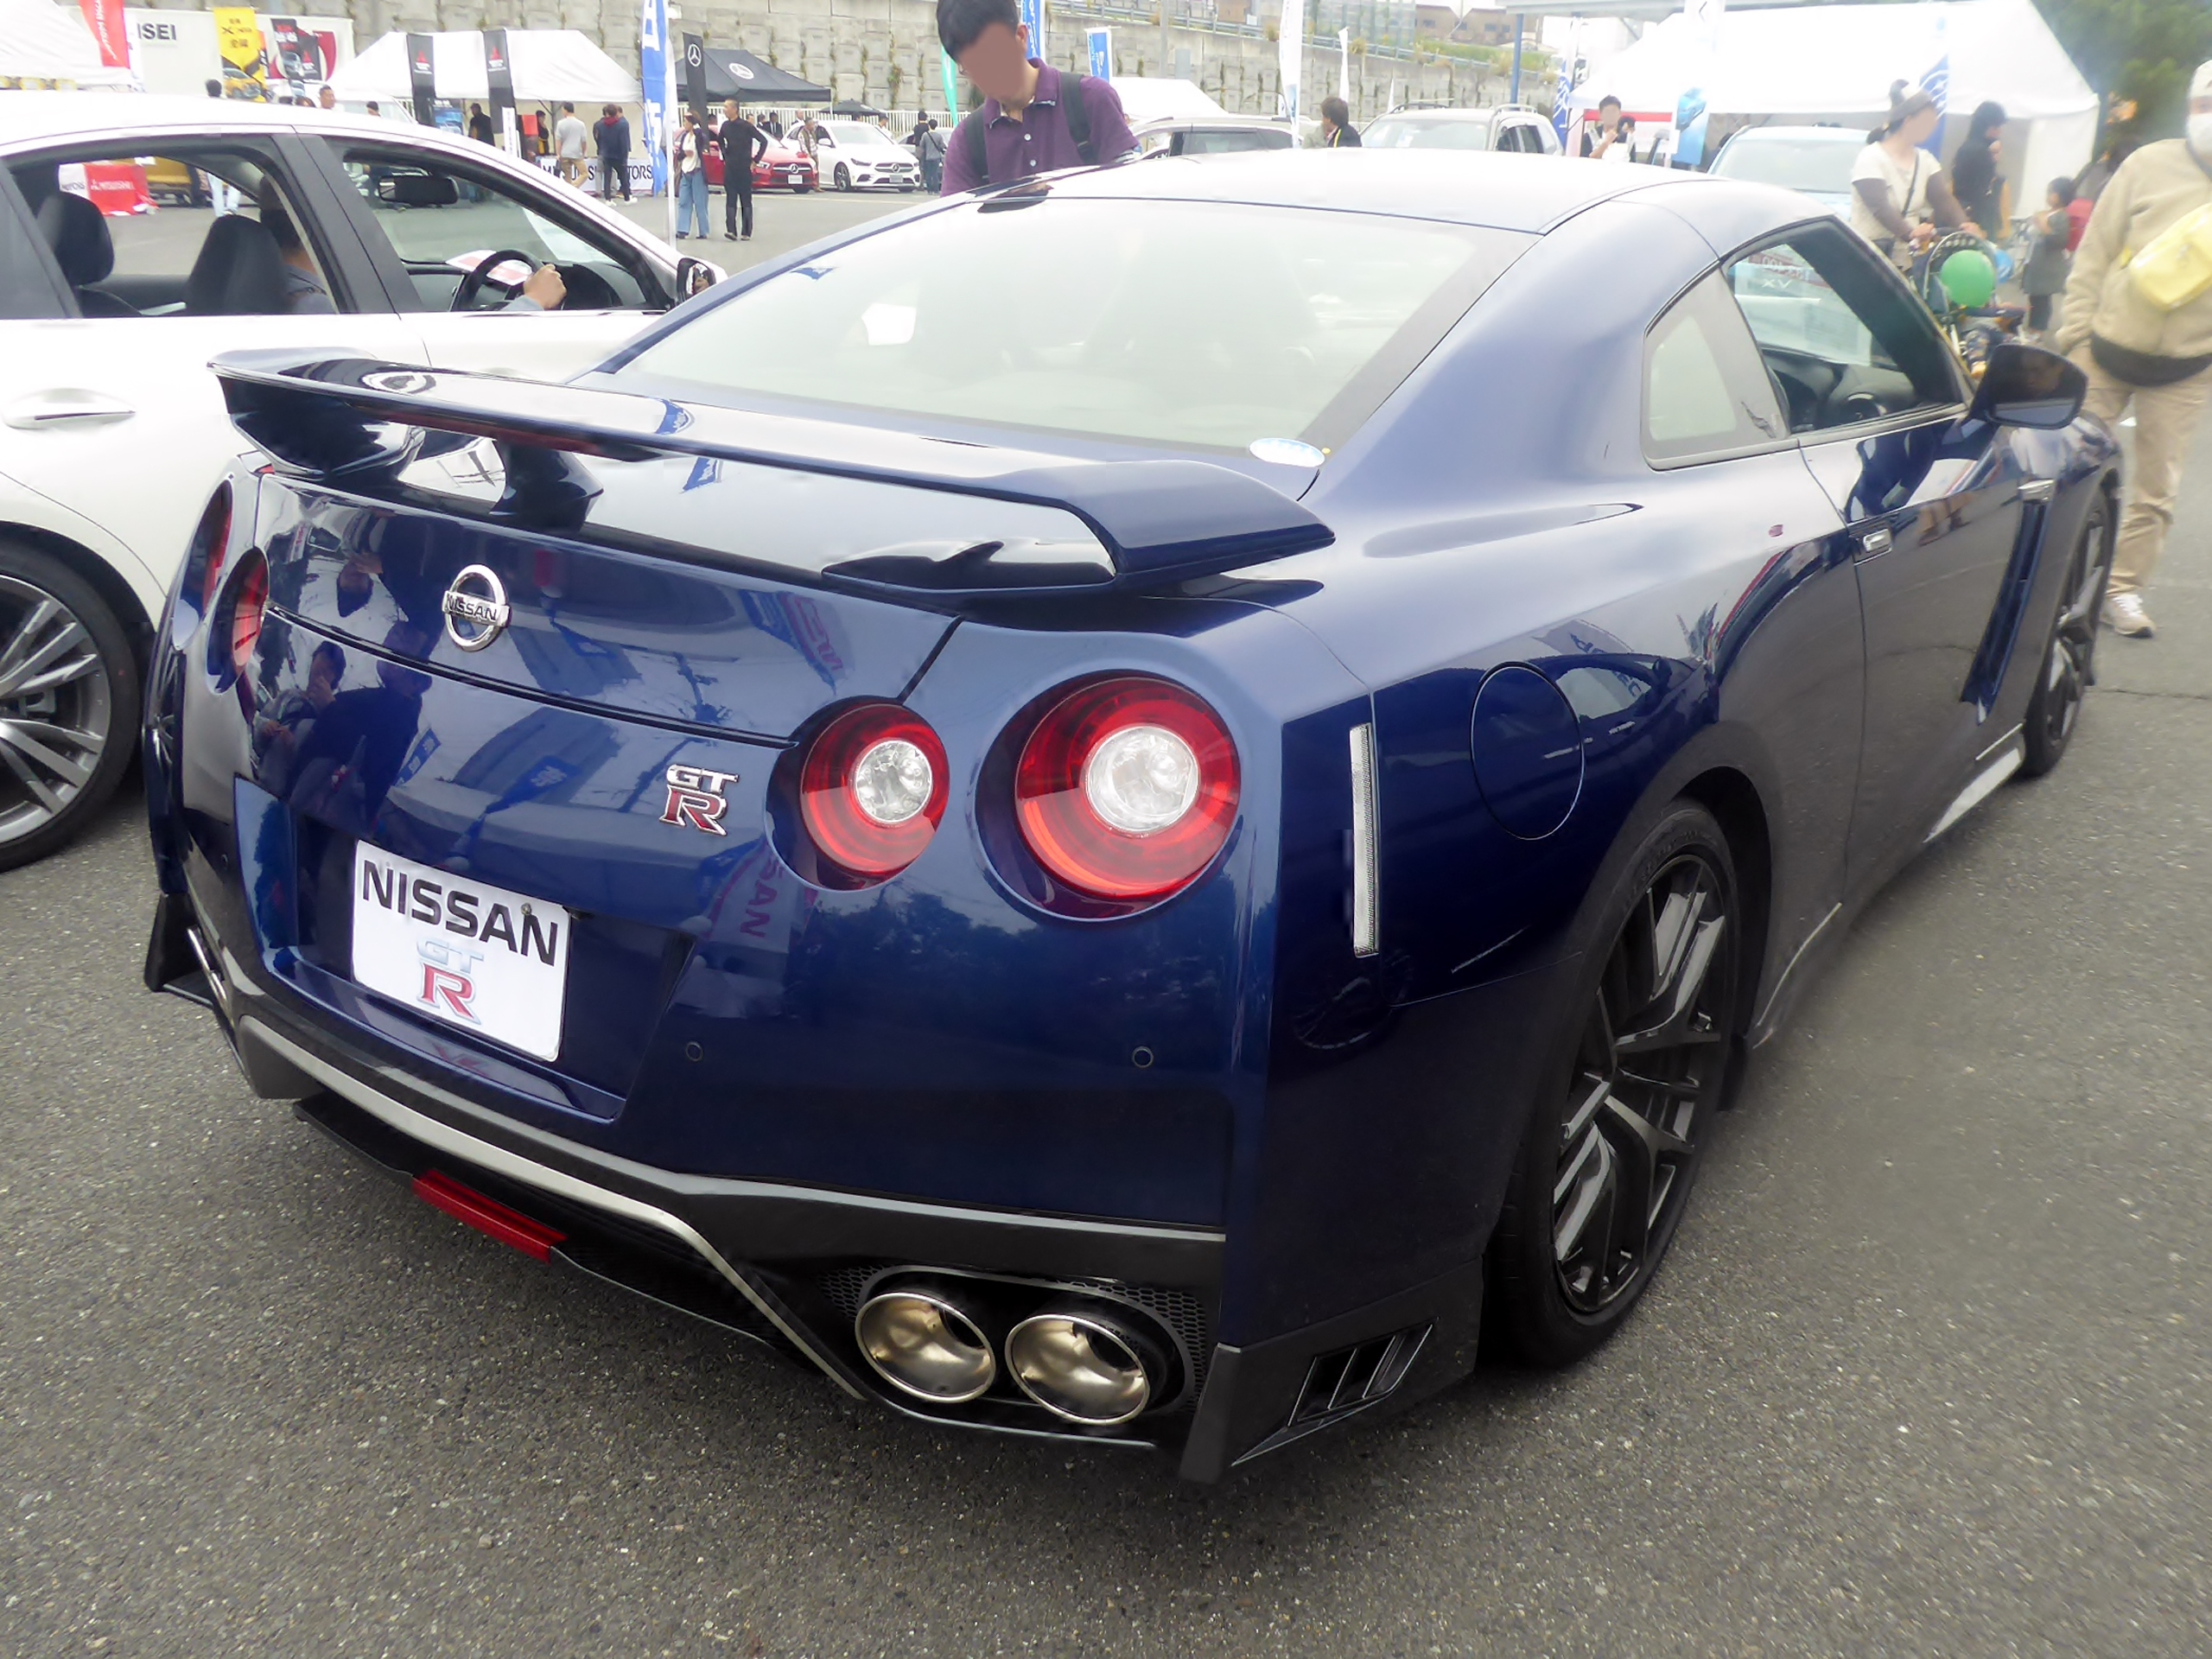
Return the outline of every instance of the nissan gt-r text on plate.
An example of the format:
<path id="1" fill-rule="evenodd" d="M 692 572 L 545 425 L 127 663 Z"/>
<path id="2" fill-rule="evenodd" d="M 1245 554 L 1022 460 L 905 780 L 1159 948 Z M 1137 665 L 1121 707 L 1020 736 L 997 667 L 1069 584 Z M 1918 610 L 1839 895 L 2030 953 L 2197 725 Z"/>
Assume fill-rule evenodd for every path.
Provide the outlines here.
<path id="1" fill-rule="evenodd" d="M 2075 730 L 2110 549 L 2115 452 L 2063 359 L 2010 346 L 1972 383 L 1923 309 L 1868 247 L 1800 197 L 1764 187 L 1478 156 L 1348 151 L 1159 160 L 958 198 L 761 269 L 684 307 L 600 370 L 563 387 L 295 353 L 232 354 L 217 366 L 249 454 L 208 502 L 160 632 L 146 744 L 161 893 L 147 976 L 210 1007 L 252 1083 L 493 1236 L 766 1340 L 853 1394 L 945 1425 L 1162 1447 L 1194 1478 L 1446 1384 L 1493 1349 L 1548 1365 L 1588 1353 L 1628 1317 L 1667 1252 L 1745 1049 L 1772 1033 L 1870 893 L 2010 776 L 2049 772 Z"/>

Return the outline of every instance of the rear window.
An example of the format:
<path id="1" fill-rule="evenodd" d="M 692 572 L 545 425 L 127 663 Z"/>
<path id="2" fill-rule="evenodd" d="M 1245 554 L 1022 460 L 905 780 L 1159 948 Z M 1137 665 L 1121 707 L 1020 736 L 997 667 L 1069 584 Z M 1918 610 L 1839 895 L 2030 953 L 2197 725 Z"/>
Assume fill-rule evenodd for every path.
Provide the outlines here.
<path id="1" fill-rule="evenodd" d="M 1865 143 L 1854 135 L 1850 140 L 1742 138 L 1728 145 L 1712 169 L 1716 175 L 1817 194 L 1849 194 L 1851 171 Z"/>
<path id="2" fill-rule="evenodd" d="M 1378 120 L 1369 128 L 1362 141 L 1364 147 L 1380 149 L 1414 148 L 1483 151 L 1490 147 L 1488 122 L 1446 117 L 1425 118 L 1391 117 Z"/>
<path id="3" fill-rule="evenodd" d="M 640 352 L 613 379 L 683 398 L 741 394 L 1198 448 L 1243 448 L 1262 437 L 1331 442 L 1368 414 L 1530 238 L 1506 232 L 1365 214 L 1223 204 L 1003 196 L 920 219 L 833 251 L 733 297 Z"/>

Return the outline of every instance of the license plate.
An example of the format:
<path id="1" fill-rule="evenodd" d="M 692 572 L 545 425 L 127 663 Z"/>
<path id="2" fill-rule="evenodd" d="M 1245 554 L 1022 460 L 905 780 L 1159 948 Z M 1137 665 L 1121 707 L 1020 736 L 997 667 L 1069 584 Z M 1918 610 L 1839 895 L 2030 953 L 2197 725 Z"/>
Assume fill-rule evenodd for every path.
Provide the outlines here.
<path id="1" fill-rule="evenodd" d="M 566 908 L 419 864 L 357 842 L 353 872 L 353 978 L 357 984 L 444 1022 L 549 1061 L 559 1054 L 571 917 Z"/>

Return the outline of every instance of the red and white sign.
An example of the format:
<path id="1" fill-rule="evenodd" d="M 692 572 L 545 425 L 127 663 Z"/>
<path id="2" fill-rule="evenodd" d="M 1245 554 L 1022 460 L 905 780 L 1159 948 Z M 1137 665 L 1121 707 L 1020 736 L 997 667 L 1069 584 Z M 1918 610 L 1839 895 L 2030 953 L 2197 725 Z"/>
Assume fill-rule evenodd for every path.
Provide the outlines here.
<path id="1" fill-rule="evenodd" d="M 130 56 L 123 0 L 79 0 L 79 7 L 99 51 L 105 67 L 130 69 Z"/>
<path id="2" fill-rule="evenodd" d="M 143 168 L 135 162 L 111 162 L 86 163 L 63 163 L 57 171 L 61 189 L 89 199 L 106 217 L 127 217 L 150 212 L 153 205 Z"/>

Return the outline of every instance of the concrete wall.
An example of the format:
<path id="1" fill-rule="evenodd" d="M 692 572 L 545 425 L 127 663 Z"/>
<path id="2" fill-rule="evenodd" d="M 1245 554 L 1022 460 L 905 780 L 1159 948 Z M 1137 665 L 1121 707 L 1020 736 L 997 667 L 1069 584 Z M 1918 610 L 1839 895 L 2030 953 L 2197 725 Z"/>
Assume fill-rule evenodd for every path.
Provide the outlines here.
<path id="1" fill-rule="evenodd" d="M 673 0 L 671 33 L 698 32 L 716 44 L 738 46 L 847 97 L 858 97 L 887 110 L 943 109 L 932 0 Z M 1187 51 L 1192 79 L 1230 111 L 1272 115 L 1277 100 L 1277 42 L 1253 34 L 1185 26 L 1170 29 L 1170 54 L 1163 67 L 1157 23 L 1118 16 L 1103 16 L 1085 12 L 1049 14 L 1048 57 L 1062 67 L 1082 68 L 1085 27 L 1103 22 L 1113 29 L 1117 72 L 1153 75 L 1168 73 Z M 357 50 L 394 30 L 464 30 L 493 26 L 580 29 L 632 72 L 638 66 L 639 10 L 626 0 L 298 0 L 297 14 L 346 16 L 353 20 Z M 1357 121 L 1382 112 L 1395 94 L 1401 102 L 1497 103 L 1507 95 L 1505 74 L 1458 60 L 1427 63 L 1355 54 L 1351 60 L 1351 101 Z M 1308 114 L 1338 86 L 1338 56 L 1332 49 L 1307 51 L 1303 82 Z M 192 0 L 143 0 L 154 8 L 195 10 L 210 9 Z"/>

